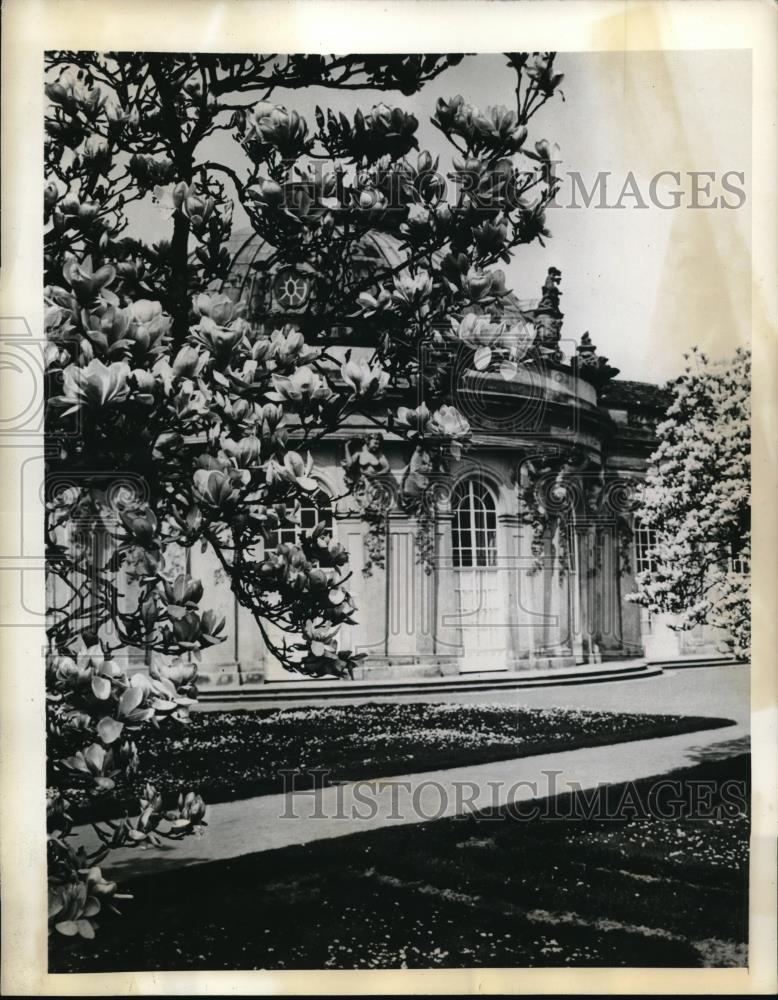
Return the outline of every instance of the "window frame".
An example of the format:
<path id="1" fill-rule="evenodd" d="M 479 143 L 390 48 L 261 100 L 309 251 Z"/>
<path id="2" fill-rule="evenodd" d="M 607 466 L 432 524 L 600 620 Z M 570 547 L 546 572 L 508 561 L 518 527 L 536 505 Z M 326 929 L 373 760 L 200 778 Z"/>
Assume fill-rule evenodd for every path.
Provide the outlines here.
<path id="1" fill-rule="evenodd" d="M 497 502 L 494 493 L 481 479 L 467 478 L 457 483 L 452 493 L 452 512 L 451 533 L 453 566 L 458 569 L 493 569 L 497 567 L 498 549 L 498 535 Z"/>
<path id="2" fill-rule="evenodd" d="M 656 529 L 647 526 L 639 516 L 635 515 L 633 519 L 633 541 L 632 550 L 635 575 L 642 572 L 655 573 L 657 564 L 655 556 L 648 554 L 657 546 Z"/>
<path id="3" fill-rule="evenodd" d="M 319 486 L 308 498 L 311 502 L 307 504 L 301 503 L 298 513 L 299 522 L 282 526 L 277 531 L 272 533 L 265 545 L 265 550 L 272 550 L 278 545 L 286 543 L 299 546 L 302 532 L 311 529 L 323 521 L 334 538 L 334 531 L 335 521 L 331 496 L 323 486 Z M 310 524 L 305 524 L 305 514 L 315 512 L 321 516 Z M 313 502 L 315 498 L 322 498 L 318 505 Z"/>

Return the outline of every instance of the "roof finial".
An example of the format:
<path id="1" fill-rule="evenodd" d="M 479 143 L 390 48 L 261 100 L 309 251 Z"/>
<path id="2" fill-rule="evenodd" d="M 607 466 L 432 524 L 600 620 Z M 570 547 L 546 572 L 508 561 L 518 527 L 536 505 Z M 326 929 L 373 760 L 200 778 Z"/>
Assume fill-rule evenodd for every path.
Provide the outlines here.
<path id="1" fill-rule="evenodd" d="M 599 390 L 608 381 L 618 375 L 620 370 L 610 365 L 607 357 L 597 355 L 597 350 L 587 330 L 581 337 L 577 348 L 576 367 L 578 372 Z"/>

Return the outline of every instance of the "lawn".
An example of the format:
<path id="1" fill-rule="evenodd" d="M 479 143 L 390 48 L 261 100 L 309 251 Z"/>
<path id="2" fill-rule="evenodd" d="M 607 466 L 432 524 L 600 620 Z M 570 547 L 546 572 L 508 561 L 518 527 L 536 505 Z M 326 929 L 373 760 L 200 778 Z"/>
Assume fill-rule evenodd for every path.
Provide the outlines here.
<path id="1" fill-rule="evenodd" d="M 635 802 L 647 809 L 655 783 L 651 778 L 630 786 L 611 786 L 607 791 L 610 819 L 521 819 L 503 810 L 488 820 L 479 814 L 375 831 L 139 879 L 127 886 L 134 894 L 121 919 L 107 920 L 94 943 L 58 941 L 51 958 L 51 971 L 116 971 L 120 970 L 382 968 L 564 966 L 691 967 L 746 964 L 749 818 L 745 809 L 733 804 L 733 782 L 748 796 L 749 756 L 744 754 L 725 761 L 707 762 L 671 775 L 688 806 L 670 819 L 635 814 Z M 702 782 L 715 790 L 704 815 L 692 793 Z M 581 797 L 568 794 L 557 812 L 569 816 Z"/>
<path id="2" fill-rule="evenodd" d="M 145 733 L 140 744 L 142 781 L 117 801 L 107 796 L 89 803 L 76 788 L 68 793 L 76 822 L 99 817 L 114 817 L 136 810 L 136 796 L 147 780 L 172 798 L 183 787 L 198 790 L 206 802 L 215 803 L 286 790 L 282 770 L 295 770 L 295 789 L 309 788 L 314 781 L 329 783 L 434 770 L 716 728 L 733 724 L 730 720 L 672 715 L 652 715 L 505 706 L 415 703 L 372 703 L 355 705 L 276 710 L 195 713 L 189 725 Z M 315 769 L 327 769 L 324 778 Z"/>

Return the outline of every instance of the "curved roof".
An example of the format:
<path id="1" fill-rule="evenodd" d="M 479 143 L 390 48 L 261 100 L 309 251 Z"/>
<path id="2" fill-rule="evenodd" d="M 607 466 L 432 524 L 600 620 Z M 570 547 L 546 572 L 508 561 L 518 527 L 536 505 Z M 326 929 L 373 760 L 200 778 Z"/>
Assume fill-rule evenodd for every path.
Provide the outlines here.
<path id="1" fill-rule="evenodd" d="M 231 272 L 241 283 L 253 265 L 270 258 L 275 248 L 250 228 L 246 227 L 233 232 L 225 246 L 233 260 Z M 374 259 L 394 269 L 402 264 L 405 258 L 405 241 L 399 236 L 385 230 L 371 230 L 362 237 L 360 249 L 362 254 L 367 261 Z M 527 310 L 538 303 L 534 300 L 520 300 L 511 291 L 495 305 L 494 312 L 496 316 L 509 322 L 516 322 L 527 319 Z"/>
<path id="2" fill-rule="evenodd" d="M 247 227 L 234 231 L 224 246 L 233 258 L 232 271 L 245 272 L 252 264 L 270 258 L 275 248 L 251 229 Z M 404 244 L 402 239 L 389 233 L 381 231 L 370 231 L 361 239 L 361 251 L 365 258 L 380 260 L 391 267 L 395 267 L 403 263 L 404 255 L 401 248 Z"/>

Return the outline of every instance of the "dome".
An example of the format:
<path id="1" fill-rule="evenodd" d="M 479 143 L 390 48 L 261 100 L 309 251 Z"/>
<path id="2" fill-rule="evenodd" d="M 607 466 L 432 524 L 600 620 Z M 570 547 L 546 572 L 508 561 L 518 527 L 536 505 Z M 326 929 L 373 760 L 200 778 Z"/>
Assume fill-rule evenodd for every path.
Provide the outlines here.
<path id="1" fill-rule="evenodd" d="M 262 266 L 272 258 L 275 248 L 250 228 L 246 227 L 233 232 L 225 246 L 233 260 L 229 283 L 238 290 L 238 297 L 247 297 L 251 304 L 252 317 L 260 318 L 263 313 L 279 313 L 268 300 L 267 287 L 259 289 L 255 277 L 266 269 Z M 379 265 L 394 269 L 401 266 L 406 256 L 404 239 L 390 231 L 373 229 L 362 237 L 356 261 L 367 270 Z M 293 265 L 279 265 L 270 269 L 272 277 L 263 276 L 265 284 L 274 283 L 277 293 L 283 280 L 286 297 L 280 300 L 291 312 L 307 303 L 308 295 L 302 288 L 294 289 L 290 279 L 296 272 L 304 277 L 313 272 L 310 265 L 302 263 Z M 538 300 L 520 300 L 510 291 L 489 309 L 494 318 L 514 324 L 528 323 Z"/>

